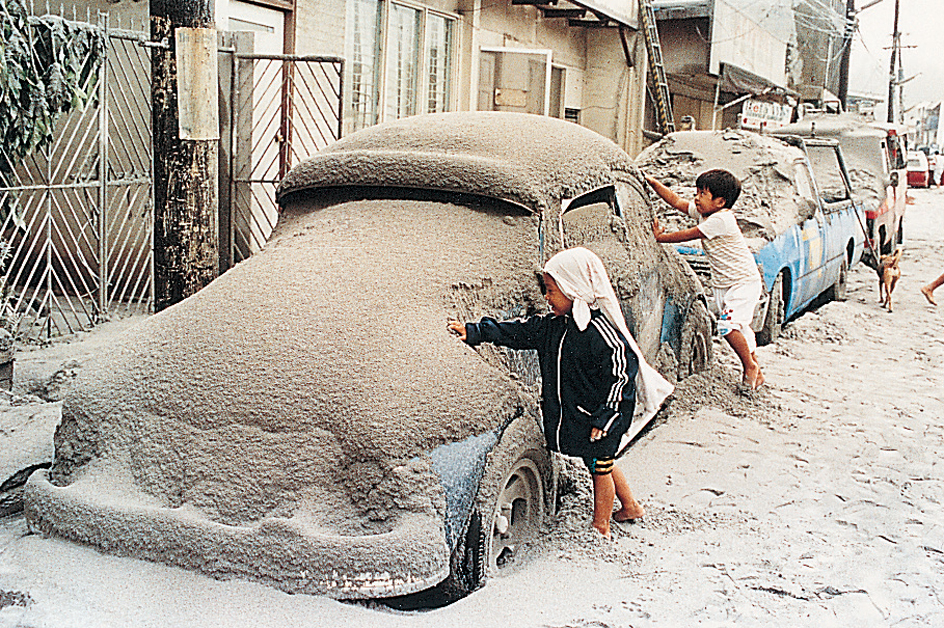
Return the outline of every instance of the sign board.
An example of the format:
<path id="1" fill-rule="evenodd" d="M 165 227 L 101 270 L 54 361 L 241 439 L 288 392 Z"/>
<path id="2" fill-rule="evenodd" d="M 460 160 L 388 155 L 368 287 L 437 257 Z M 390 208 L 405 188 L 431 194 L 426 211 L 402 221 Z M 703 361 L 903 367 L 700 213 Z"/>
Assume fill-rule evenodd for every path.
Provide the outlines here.
<path id="1" fill-rule="evenodd" d="M 219 140 L 218 96 L 219 84 L 217 69 L 217 32 L 215 28 L 188 28 L 180 27 L 175 30 L 175 47 L 177 71 L 177 91 L 179 116 L 178 124 L 180 140 Z"/>
<path id="2" fill-rule="evenodd" d="M 758 130 L 765 128 L 776 128 L 790 124 L 793 112 L 793 107 L 772 102 L 749 99 L 744 102 L 740 118 L 740 128 Z"/>

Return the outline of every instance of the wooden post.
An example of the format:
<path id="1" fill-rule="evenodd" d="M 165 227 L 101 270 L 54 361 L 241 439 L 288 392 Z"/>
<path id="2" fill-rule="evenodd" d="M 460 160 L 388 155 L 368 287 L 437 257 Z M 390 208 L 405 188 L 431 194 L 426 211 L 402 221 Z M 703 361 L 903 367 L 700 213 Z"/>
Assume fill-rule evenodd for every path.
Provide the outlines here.
<path id="1" fill-rule="evenodd" d="M 175 32 L 177 28 L 213 28 L 213 0 L 149 0 L 151 41 L 159 44 L 152 49 L 152 108 L 154 207 L 154 310 L 160 311 L 192 295 L 211 282 L 219 273 L 218 204 L 218 139 L 180 139 Z"/>

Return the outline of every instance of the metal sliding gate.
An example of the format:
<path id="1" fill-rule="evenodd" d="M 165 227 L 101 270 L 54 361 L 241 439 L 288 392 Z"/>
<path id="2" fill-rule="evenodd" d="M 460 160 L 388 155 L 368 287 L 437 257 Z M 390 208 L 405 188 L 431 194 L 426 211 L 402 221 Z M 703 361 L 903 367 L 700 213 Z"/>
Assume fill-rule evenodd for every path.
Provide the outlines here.
<path id="1" fill-rule="evenodd" d="M 143 32 L 108 28 L 107 15 L 101 14 L 98 25 L 106 34 L 107 55 L 96 74 L 90 75 L 83 91 L 92 95 L 81 109 L 75 109 L 59 118 L 53 143 L 14 163 L 11 171 L 0 171 L 0 214 L 2 218 L 0 278 L 0 324 L 21 340 L 36 341 L 88 329 L 111 316 L 150 311 L 152 300 L 151 262 L 152 220 L 150 74 L 149 53 L 137 43 L 147 38 Z"/>
<path id="2" fill-rule="evenodd" d="M 221 208 L 230 207 L 230 213 L 221 215 L 221 249 L 225 268 L 246 258 L 262 246 L 274 229 L 278 216 L 275 194 L 276 185 L 292 167 L 342 135 L 343 60 L 335 57 L 246 54 L 230 51 L 231 81 L 229 128 L 230 136 L 223 138 L 225 155 L 228 141 L 230 188 L 221 190 Z"/>
<path id="3" fill-rule="evenodd" d="M 153 207 L 150 60 L 145 29 L 110 28 L 107 14 L 101 14 L 97 24 L 106 32 L 107 57 L 97 73 L 89 78 L 84 91 L 95 93 L 83 106 L 60 117 L 52 144 L 18 161 L 10 172 L 0 171 L 0 324 L 22 341 L 40 342 L 90 328 L 109 318 L 153 311 Z M 220 49 L 222 117 L 220 207 L 221 267 L 222 271 L 260 249 L 273 230 L 279 212 L 273 197 L 277 183 L 292 166 L 342 135 L 343 62 L 340 58 L 241 54 L 235 49 Z"/>

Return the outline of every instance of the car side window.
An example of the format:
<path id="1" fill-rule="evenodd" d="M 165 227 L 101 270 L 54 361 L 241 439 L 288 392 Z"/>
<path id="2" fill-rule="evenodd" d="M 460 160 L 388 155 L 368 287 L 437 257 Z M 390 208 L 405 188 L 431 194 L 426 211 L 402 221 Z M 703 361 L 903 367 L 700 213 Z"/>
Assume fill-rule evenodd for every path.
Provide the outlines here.
<path id="1" fill-rule="evenodd" d="M 832 146 L 809 146 L 808 153 L 821 199 L 826 206 L 827 211 L 836 208 L 836 203 L 840 203 L 849 199 L 849 194 L 843 174 L 841 165 L 836 149 Z"/>
<path id="2" fill-rule="evenodd" d="M 560 224 L 564 247 L 571 247 L 613 236 L 618 227 L 622 224 L 620 207 L 616 201 L 615 189 L 611 186 L 607 186 L 565 202 Z"/>

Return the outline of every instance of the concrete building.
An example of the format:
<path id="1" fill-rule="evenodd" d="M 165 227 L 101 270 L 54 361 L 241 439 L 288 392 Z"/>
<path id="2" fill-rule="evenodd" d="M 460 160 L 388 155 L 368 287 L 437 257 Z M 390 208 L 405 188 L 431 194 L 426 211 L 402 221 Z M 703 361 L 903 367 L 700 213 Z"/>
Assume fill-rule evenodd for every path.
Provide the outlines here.
<path id="1" fill-rule="evenodd" d="M 701 130 L 734 127 L 754 129 L 789 122 L 798 103 L 798 94 L 787 86 L 786 64 L 788 43 L 727 0 L 656 0 L 654 4 L 676 120 L 688 115 L 694 118 L 694 127 Z M 655 128 L 650 118 L 645 125 L 647 129 Z"/>
<path id="2" fill-rule="evenodd" d="M 694 117 L 696 129 L 736 127 L 757 130 L 781 125 L 802 114 L 798 107 L 825 109 L 838 102 L 840 63 L 843 49 L 845 1 L 841 0 L 800 0 L 791 4 L 769 0 L 654 0 L 655 7 L 676 119 L 688 115 Z M 650 120 L 645 128 L 654 128 Z"/>
<path id="3" fill-rule="evenodd" d="M 506 110 L 567 118 L 611 138 L 632 154 L 642 147 L 641 129 L 644 109 L 645 51 L 636 29 L 638 3 L 627 0 L 582 0 L 578 1 L 502 0 L 497 1 L 465 0 L 295 0 L 296 54 L 329 54 L 345 57 L 345 133 L 390 119 L 428 112 L 475 110 Z"/>

